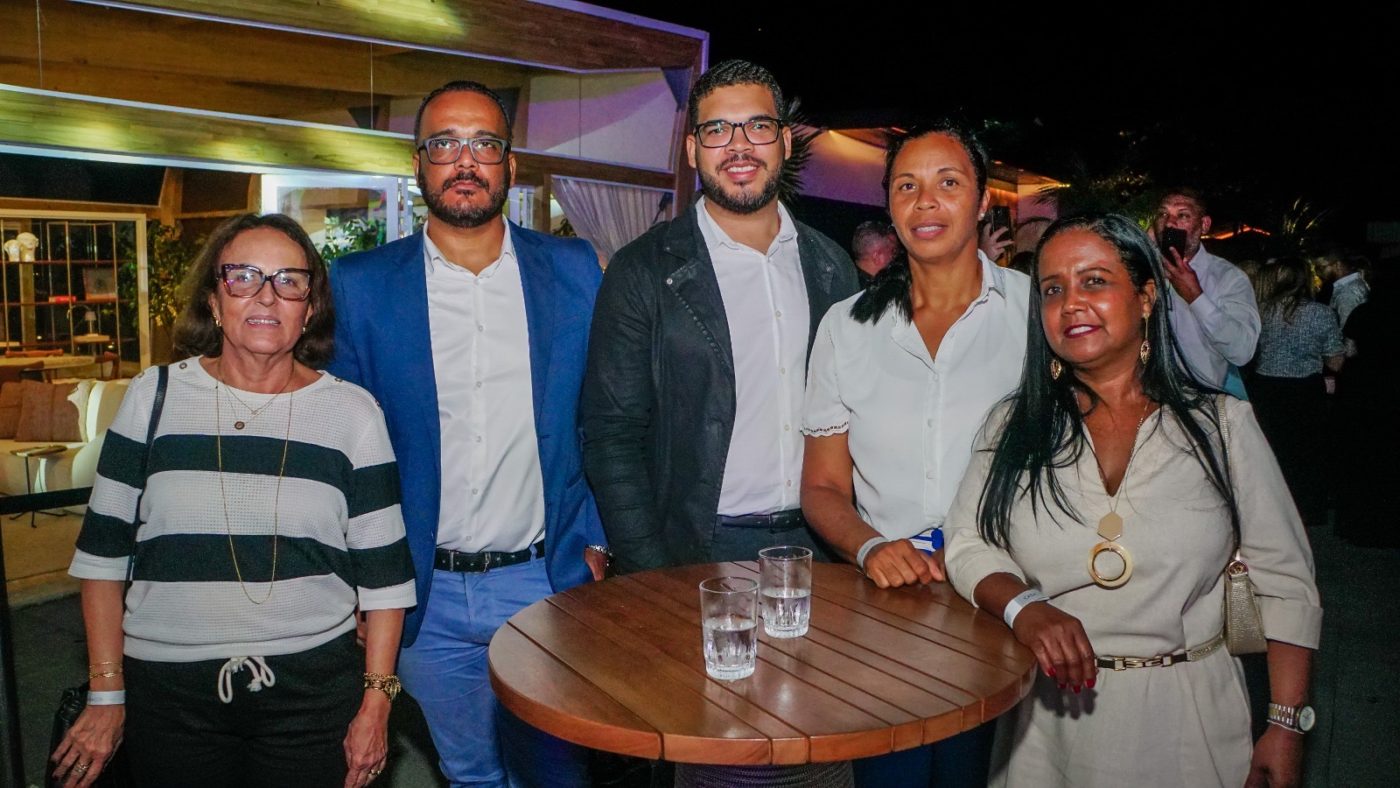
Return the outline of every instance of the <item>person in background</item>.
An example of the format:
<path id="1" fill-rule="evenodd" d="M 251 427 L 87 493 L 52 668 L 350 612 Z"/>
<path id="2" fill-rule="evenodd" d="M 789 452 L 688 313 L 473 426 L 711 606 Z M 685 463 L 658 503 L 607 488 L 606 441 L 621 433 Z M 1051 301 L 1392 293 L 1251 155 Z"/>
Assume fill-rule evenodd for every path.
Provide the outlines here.
<path id="1" fill-rule="evenodd" d="M 1211 220 L 1204 198 L 1195 189 L 1179 188 L 1167 192 L 1162 198 L 1153 224 L 1154 238 L 1160 240 L 1167 227 L 1184 231 L 1184 248 L 1172 248 L 1163 252 L 1166 276 L 1170 285 L 1170 315 L 1187 370 L 1207 385 L 1228 390 L 1241 397 L 1245 394 L 1237 372 L 1254 356 L 1260 329 L 1260 319 L 1251 283 L 1244 273 L 1224 259 L 1210 253 L 1202 244 L 1202 236 L 1210 232 Z"/>
<path id="2" fill-rule="evenodd" d="M 1258 421 L 1274 452 L 1305 525 L 1325 523 L 1331 466 L 1331 418 L 1324 375 L 1340 371 L 1346 354 L 1343 337 L 1334 312 L 1313 300 L 1312 274 L 1304 259 L 1288 255 L 1260 269 L 1259 287 L 1262 328 L 1250 390 Z"/>
<path id="3" fill-rule="evenodd" d="M 942 542 L 941 526 L 970 456 L 974 433 L 994 404 L 1013 390 L 1023 366 L 1030 284 L 1026 275 L 996 266 L 979 248 L 978 221 L 988 206 L 987 156 L 970 129 L 949 120 L 915 128 L 888 148 L 884 181 L 890 214 L 904 250 L 874 284 L 859 295 L 836 304 L 823 318 L 811 356 L 802 427 L 806 443 L 802 490 L 803 511 L 822 538 L 882 588 L 943 580 L 943 572 L 934 554 Z M 992 725 L 986 725 L 934 745 L 855 762 L 856 782 L 863 786 L 979 786 L 985 784 Z"/>
<path id="4" fill-rule="evenodd" d="M 1336 315 L 1338 324 L 1344 328 L 1351 313 L 1368 299 L 1371 288 L 1362 272 L 1369 267 L 1369 262 L 1362 256 L 1343 249 L 1335 249 L 1327 251 L 1313 260 L 1326 289 L 1330 291 L 1327 303 Z"/>
<path id="5" fill-rule="evenodd" d="M 582 239 L 559 239 L 508 223 L 502 212 L 515 171 L 510 117 L 500 97 L 481 83 L 457 80 L 434 90 L 420 104 L 415 125 L 414 169 L 430 215 L 422 231 L 377 249 L 341 258 L 335 266 L 337 352 L 331 370 L 366 387 L 383 404 L 401 470 L 407 533 L 417 575 L 419 606 L 407 617 L 400 659 L 404 685 L 423 710 L 444 774 L 454 786 L 587 785 L 587 751 L 530 727 L 498 703 L 489 681 L 488 647 L 494 633 L 516 612 L 549 595 L 604 576 L 608 553 L 591 492 L 582 480 L 577 408 L 593 300 L 601 275 L 595 251 Z"/>
<path id="6" fill-rule="evenodd" d="M 1101 785 L 1241 786 L 1298 785 L 1306 733 L 1315 715 L 1308 705 L 1310 661 L 1320 639 L 1322 615 L 1307 536 L 1249 404 L 1204 385 L 1183 370 L 1164 303 L 1167 280 L 1156 245 L 1126 217 L 1100 214 L 1061 219 L 1047 231 L 1037 251 L 1026 363 L 1018 391 L 990 415 L 948 515 L 947 573 L 960 594 L 1007 625 L 1040 664 L 1032 689 L 1016 709 L 1000 718 L 989 786 L 1047 788 Z M 1262 616 L 1272 697 L 1266 732 L 1254 743 L 1242 672 L 1223 644 L 1224 569 L 1236 552 L 1249 569 Z"/>
<path id="7" fill-rule="evenodd" d="M 90 786 L 121 741 L 137 786 L 166 786 L 363 786 L 386 768 L 389 707 L 400 687 L 394 670 L 404 611 L 417 601 L 398 497 L 398 475 L 382 413 L 372 397 L 358 386 L 317 371 L 332 355 L 334 315 L 326 269 L 313 243 L 294 221 L 279 214 L 234 217 L 214 232 L 191 267 L 185 283 L 185 310 L 175 327 L 176 352 L 192 356 L 171 366 L 153 444 L 147 449 L 147 433 L 158 394 L 158 372 L 150 368 L 134 378 L 108 434 L 70 572 L 81 579 L 91 687 L 88 704 L 53 756 L 63 786 Z M 363 652 L 356 644 L 356 609 L 366 616 Z"/>
<path id="8" fill-rule="evenodd" d="M 898 239 L 893 228 L 886 222 L 868 220 L 857 226 L 852 239 L 852 250 L 859 286 L 863 289 L 873 281 L 876 275 L 888 265 L 900 248 Z"/>

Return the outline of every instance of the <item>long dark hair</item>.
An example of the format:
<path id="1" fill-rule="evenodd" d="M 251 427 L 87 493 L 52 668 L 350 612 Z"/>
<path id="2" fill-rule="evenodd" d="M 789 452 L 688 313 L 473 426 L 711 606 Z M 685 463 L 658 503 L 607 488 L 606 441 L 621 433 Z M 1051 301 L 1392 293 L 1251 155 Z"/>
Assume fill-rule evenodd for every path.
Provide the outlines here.
<path id="1" fill-rule="evenodd" d="M 876 322 L 893 305 L 906 320 L 912 320 L 911 275 L 906 249 L 900 244 L 889 264 L 879 272 L 861 296 L 852 306 L 850 314 L 859 323 Z M 963 148 L 970 160 L 975 174 L 979 201 L 986 191 L 988 176 L 988 158 L 985 150 L 975 133 L 968 125 L 954 118 L 943 118 L 913 127 L 908 134 L 892 141 L 887 150 L 882 184 L 889 208 L 889 187 L 896 158 L 902 149 L 908 142 L 933 134 L 943 134 L 957 141 Z"/>
<path id="2" fill-rule="evenodd" d="M 1285 256 L 1263 267 L 1258 273 L 1258 287 L 1259 311 L 1263 313 L 1276 309 L 1281 309 L 1285 321 L 1291 322 L 1298 307 L 1304 303 L 1311 301 L 1313 296 L 1312 273 L 1307 264 L 1301 257 Z"/>
<path id="3" fill-rule="evenodd" d="M 1052 505 L 1075 521 L 1082 520 L 1067 498 L 1055 469 L 1075 466 L 1085 448 L 1085 428 L 1078 395 L 1087 395 L 1096 406 L 1097 396 L 1067 369 L 1056 381 L 1049 372 L 1053 354 L 1044 333 L 1038 273 L 1032 275 L 1026 358 L 1019 390 L 1010 397 L 1010 413 L 995 441 L 994 457 L 978 506 L 978 529 L 984 540 L 1008 550 L 1012 508 L 1020 495 L 1029 495 L 1033 513 Z M 1056 220 L 1038 243 L 1034 272 L 1038 272 L 1046 244 L 1061 233 L 1077 229 L 1091 232 L 1115 248 L 1138 292 L 1153 280 L 1158 296 L 1148 319 L 1148 336 L 1153 352 L 1139 373 L 1146 396 L 1179 421 L 1189 440 L 1191 451 L 1228 507 L 1236 544 L 1239 538 L 1239 516 L 1232 488 L 1226 446 L 1210 440 L 1202 422 L 1220 431 L 1214 396 L 1220 392 L 1194 379 L 1180 360 L 1180 350 L 1169 322 L 1170 297 L 1159 253 L 1146 234 L 1127 218 L 1113 214 L 1091 214 Z"/>
<path id="4" fill-rule="evenodd" d="M 322 369 L 333 357 L 335 320 L 327 268 L 315 245 L 296 221 L 282 214 L 245 213 L 227 220 L 213 232 L 186 273 L 181 290 L 184 307 L 175 324 L 173 342 L 178 357 L 201 355 L 213 357 L 221 355 L 223 348 L 223 331 L 216 323 L 210 304 L 219 286 L 219 267 L 224 249 L 245 231 L 267 228 L 279 231 L 300 247 L 312 274 L 310 301 L 312 314 L 305 331 L 292 349 L 295 360 L 314 369 Z"/>

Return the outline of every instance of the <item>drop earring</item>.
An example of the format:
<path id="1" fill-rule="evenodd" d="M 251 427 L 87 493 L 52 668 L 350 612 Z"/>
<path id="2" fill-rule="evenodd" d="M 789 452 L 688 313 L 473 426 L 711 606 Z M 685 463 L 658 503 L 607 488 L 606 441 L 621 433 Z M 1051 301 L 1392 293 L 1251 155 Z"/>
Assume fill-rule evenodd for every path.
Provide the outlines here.
<path id="1" fill-rule="evenodd" d="M 1056 381 L 1063 375 L 1063 366 L 1060 360 L 1053 356 L 1049 363 L 1049 370 L 1052 380 Z"/>
<path id="2" fill-rule="evenodd" d="M 1140 344 L 1139 357 L 1141 362 L 1144 366 L 1148 363 L 1151 353 L 1151 346 L 1148 339 L 1149 317 L 1145 315 L 1143 319 L 1144 326 L 1142 343 Z"/>

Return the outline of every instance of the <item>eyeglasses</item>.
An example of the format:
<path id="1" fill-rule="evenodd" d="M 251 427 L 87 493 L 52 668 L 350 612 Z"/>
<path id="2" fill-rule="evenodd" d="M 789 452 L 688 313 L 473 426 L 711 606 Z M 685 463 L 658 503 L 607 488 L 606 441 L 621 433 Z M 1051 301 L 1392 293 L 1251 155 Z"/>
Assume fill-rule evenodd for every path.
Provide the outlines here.
<path id="1" fill-rule="evenodd" d="M 745 138 L 753 145 L 764 145 L 774 143 L 778 138 L 783 124 L 778 119 L 760 116 L 741 123 L 734 123 L 724 120 L 715 120 L 695 125 L 693 133 L 701 146 L 707 148 L 721 148 L 731 144 L 735 130 L 742 127 Z"/>
<path id="2" fill-rule="evenodd" d="M 485 165 L 501 164 L 510 148 L 510 143 L 503 139 L 492 137 L 459 138 L 446 136 L 428 138 L 417 148 L 425 152 L 430 163 L 441 165 L 451 164 L 459 161 L 464 145 L 475 163 Z"/>
<path id="3" fill-rule="evenodd" d="M 275 295 L 279 298 L 290 301 L 304 301 L 309 297 L 313 274 L 312 270 L 296 268 L 284 268 L 267 274 L 256 266 L 244 264 L 225 264 L 220 267 L 221 280 L 228 295 L 241 298 L 251 298 L 260 293 L 267 282 L 271 282 Z"/>

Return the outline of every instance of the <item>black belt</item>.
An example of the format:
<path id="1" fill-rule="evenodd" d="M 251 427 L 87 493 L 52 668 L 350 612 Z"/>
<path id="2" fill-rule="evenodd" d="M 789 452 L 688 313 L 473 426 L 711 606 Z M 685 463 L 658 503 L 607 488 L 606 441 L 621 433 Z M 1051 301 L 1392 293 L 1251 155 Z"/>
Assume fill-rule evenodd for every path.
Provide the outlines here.
<path id="1" fill-rule="evenodd" d="M 733 516 L 718 515 L 717 520 L 719 525 L 728 527 L 782 529 L 790 529 L 806 525 L 801 508 L 768 514 L 760 514 Z"/>
<path id="2" fill-rule="evenodd" d="M 484 572 L 490 569 L 514 565 L 528 561 L 532 558 L 542 558 L 545 552 L 543 540 L 527 548 L 513 552 L 502 552 L 490 551 L 475 553 L 462 552 L 443 548 L 435 548 L 434 568 L 453 572 L 476 573 Z"/>

